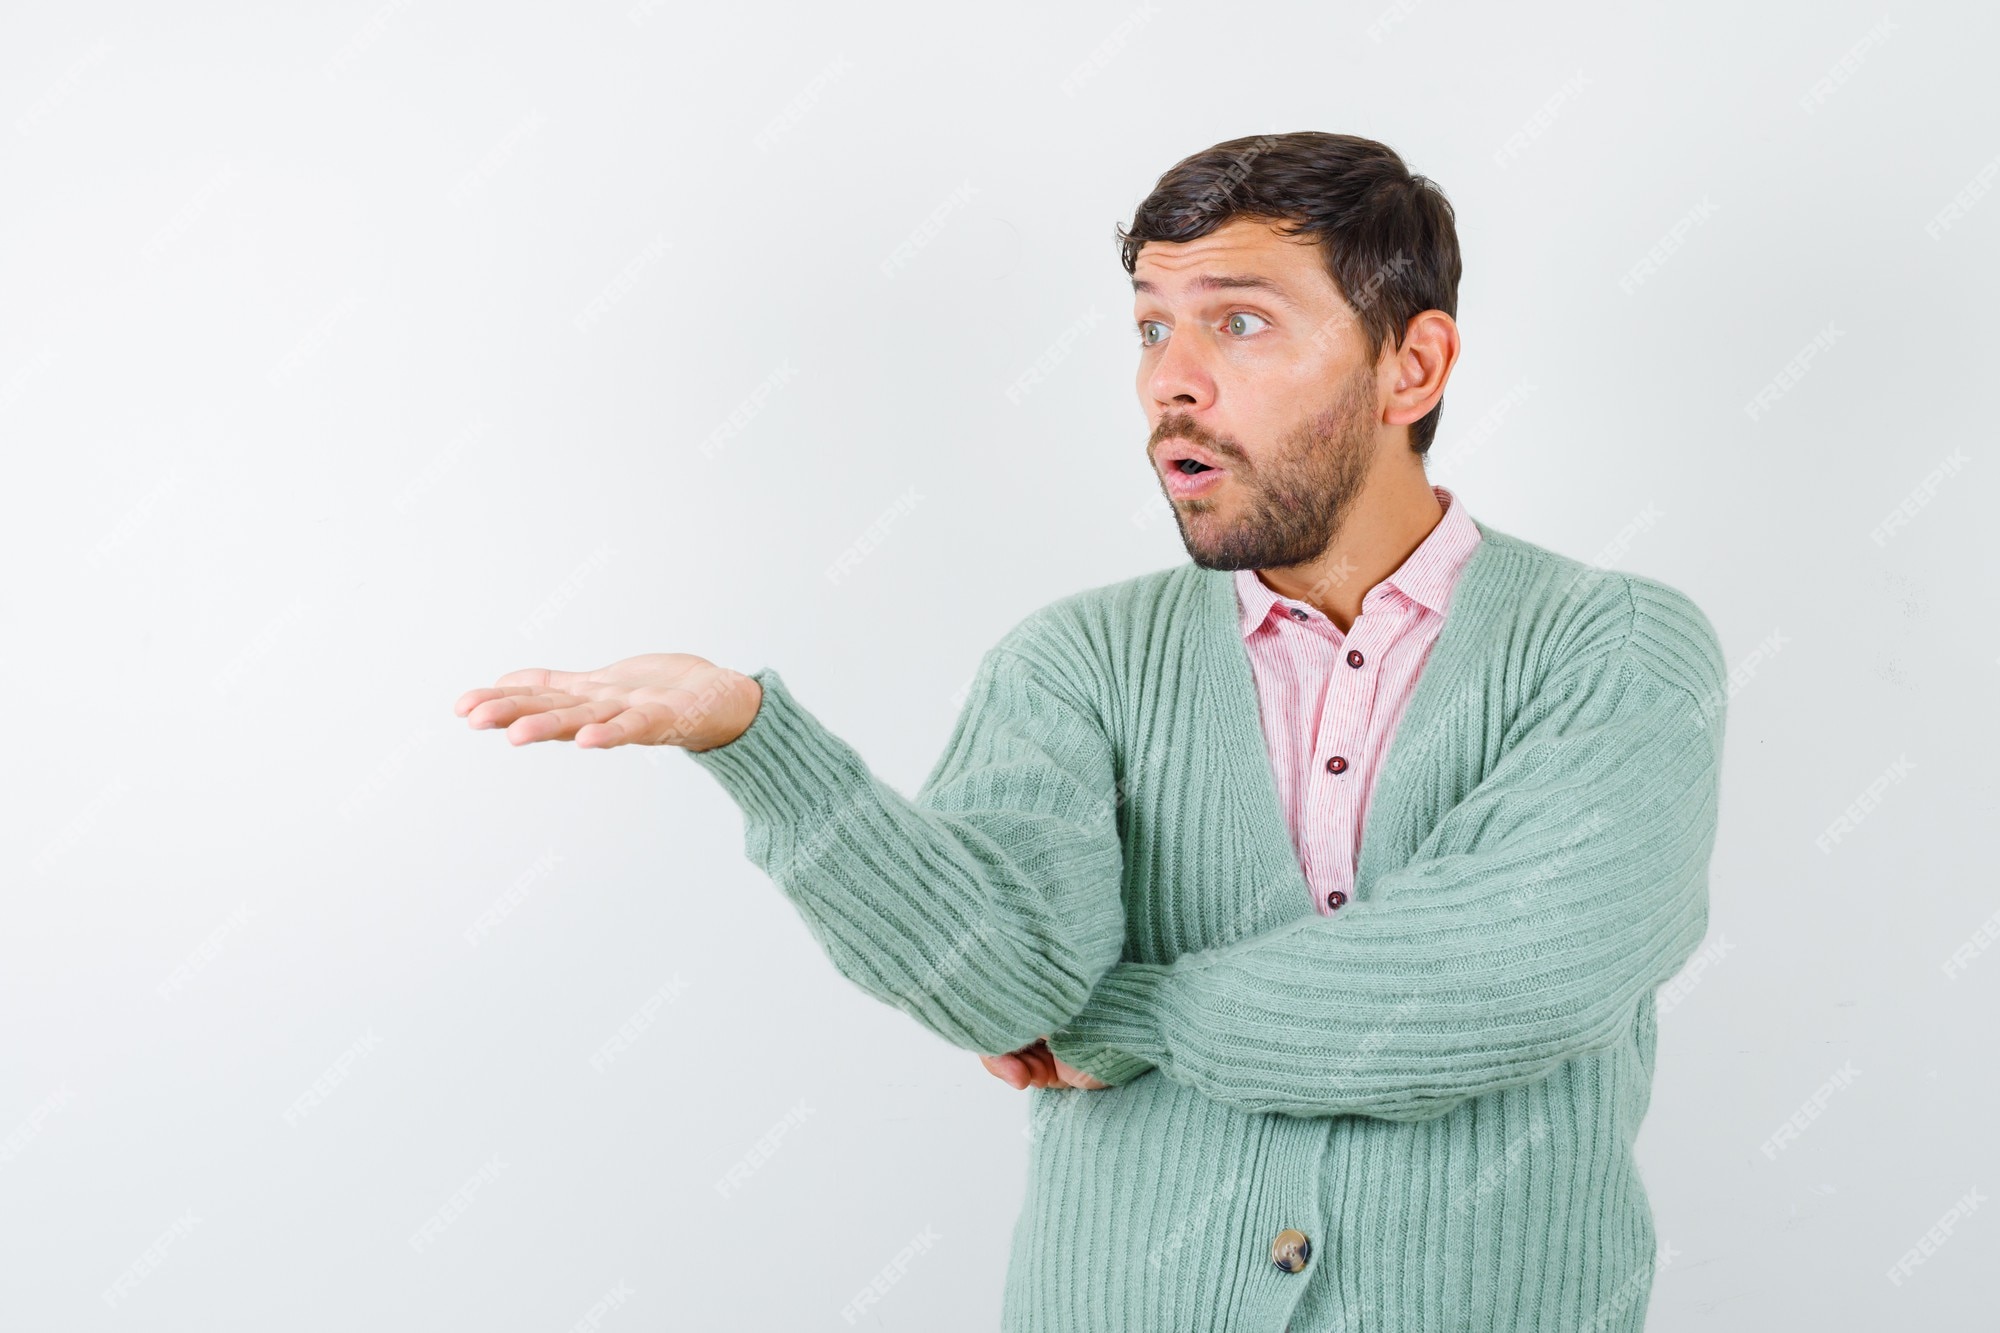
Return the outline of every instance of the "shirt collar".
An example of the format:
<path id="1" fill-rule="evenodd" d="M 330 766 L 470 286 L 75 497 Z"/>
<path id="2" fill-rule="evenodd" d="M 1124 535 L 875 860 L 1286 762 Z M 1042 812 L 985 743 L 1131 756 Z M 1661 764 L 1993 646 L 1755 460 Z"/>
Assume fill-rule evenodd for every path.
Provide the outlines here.
<path id="1" fill-rule="evenodd" d="M 1446 612 L 1457 576 L 1482 538 L 1477 526 L 1449 489 L 1435 484 L 1431 488 L 1443 511 L 1441 519 L 1398 568 L 1363 596 L 1363 612 L 1377 602 L 1388 587 L 1442 616 Z M 1261 579 L 1255 570 L 1240 569 L 1234 572 L 1241 632 L 1246 638 L 1265 623 L 1275 610 L 1293 607 L 1318 614 L 1308 603 L 1280 596 Z"/>

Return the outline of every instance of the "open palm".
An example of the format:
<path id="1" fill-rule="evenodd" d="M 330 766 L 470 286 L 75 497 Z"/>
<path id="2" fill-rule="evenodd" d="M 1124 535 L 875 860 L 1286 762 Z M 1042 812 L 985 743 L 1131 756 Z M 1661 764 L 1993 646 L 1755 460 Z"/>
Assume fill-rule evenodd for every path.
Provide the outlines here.
<path id="1" fill-rule="evenodd" d="M 572 738 L 580 748 L 607 748 L 624 744 L 669 745 L 700 751 L 728 743 L 747 729 L 761 704 L 762 687 L 752 678 L 690 653 L 657 653 L 631 657 L 595 671 L 571 672 L 534 668 L 503 674 L 492 687 L 469 690 L 458 698 L 454 711 L 476 729 L 503 727 L 512 745 Z"/>

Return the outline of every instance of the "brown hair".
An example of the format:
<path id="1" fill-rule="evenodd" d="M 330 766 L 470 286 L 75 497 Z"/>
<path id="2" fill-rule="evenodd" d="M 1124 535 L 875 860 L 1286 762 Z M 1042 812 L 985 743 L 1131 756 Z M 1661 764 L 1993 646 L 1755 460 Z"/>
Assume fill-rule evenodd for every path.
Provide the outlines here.
<path id="1" fill-rule="evenodd" d="M 1130 227 L 1117 229 L 1123 267 L 1132 274 L 1140 247 L 1147 241 L 1193 241 L 1238 216 L 1269 220 L 1285 235 L 1308 234 L 1318 239 L 1332 282 L 1358 317 L 1371 357 L 1400 342 L 1411 317 L 1434 308 L 1456 317 L 1456 296 L 1462 268 L 1452 206 L 1434 180 L 1411 173 L 1397 153 L 1382 143 L 1349 135 L 1303 131 L 1232 139 L 1185 158 L 1164 173 L 1136 210 Z M 1435 438 L 1443 401 L 1410 427 L 1411 448 L 1424 456 Z"/>

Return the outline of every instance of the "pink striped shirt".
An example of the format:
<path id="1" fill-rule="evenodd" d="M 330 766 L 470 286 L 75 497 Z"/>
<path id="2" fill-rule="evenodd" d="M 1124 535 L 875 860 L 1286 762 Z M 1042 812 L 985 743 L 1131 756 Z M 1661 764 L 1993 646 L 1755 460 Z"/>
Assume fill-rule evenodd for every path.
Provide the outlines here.
<path id="1" fill-rule="evenodd" d="M 1281 801 L 1304 874 L 1315 893 L 1316 910 L 1324 916 L 1346 901 L 1351 891 L 1366 811 L 1382 761 L 1443 621 L 1457 579 L 1482 535 L 1448 488 L 1432 485 L 1443 511 L 1441 519 L 1398 568 L 1364 595 L 1360 614 L 1345 634 L 1312 605 L 1277 595 L 1253 569 L 1235 571 L 1240 621 L 1258 692 L 1263 727 Z"/>

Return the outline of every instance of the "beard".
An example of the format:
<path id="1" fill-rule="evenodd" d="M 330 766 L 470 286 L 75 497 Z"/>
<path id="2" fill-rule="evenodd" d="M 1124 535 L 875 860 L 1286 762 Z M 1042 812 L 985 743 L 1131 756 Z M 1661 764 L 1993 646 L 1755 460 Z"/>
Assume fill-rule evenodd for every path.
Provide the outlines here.
<path id="1" fill-rule="evenodd" d="M 1334 400 L 1287 435 L 1270 457 L 1251 471 L 1240 448 L 1206 435 L 1186 422 L 1170 429 L 1164 420 L 1157 433 L 1185 435 L 1212 449 L 1229 463 L 1221 495 L 1170 503 L 1187 553 L 1197 566 L 1217 570 L 1284 568 L 1306 564 L 1323 554 L 1338 534 L 1365 480 L 1375 436 L 1373 369 L 1365 365 L 1343 387 Z"/>

